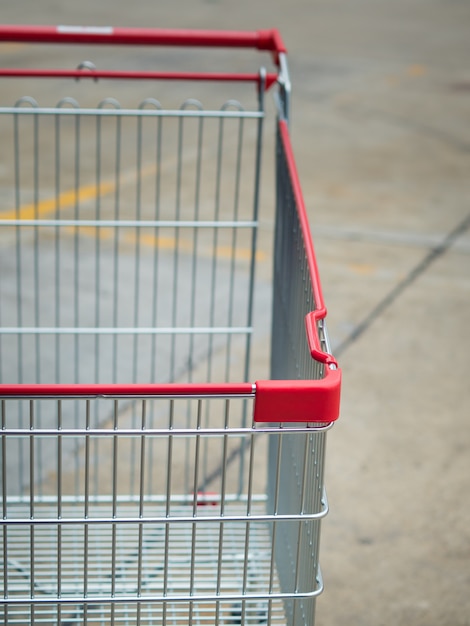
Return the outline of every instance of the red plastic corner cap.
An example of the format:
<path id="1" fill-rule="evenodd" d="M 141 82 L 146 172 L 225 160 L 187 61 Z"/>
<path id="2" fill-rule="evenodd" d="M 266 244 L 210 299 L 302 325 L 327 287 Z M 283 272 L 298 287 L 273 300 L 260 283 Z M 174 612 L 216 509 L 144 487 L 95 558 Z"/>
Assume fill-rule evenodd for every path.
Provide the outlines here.
<path id="1" fill-rule="evenodd" d="M 286 48 L 280 33 L 277 29 L 272 29 L 270 30 L 262 30 L 257 32 L 258 39 L 257 48 L 260 50 L 266 50 L 271 52 L 275 64 L 279 66 L 279 53 L 286 53 Z"/>
<path id="2" fill-rule="evenodd" d="M 325 378 L 318 380 L 282 380 L 256 381 L 254 416 L 254 421 L 267 423 L 272 422 L 329 423 L 338 419 L 340 404 L 341 370 L 327 367 Z"/>

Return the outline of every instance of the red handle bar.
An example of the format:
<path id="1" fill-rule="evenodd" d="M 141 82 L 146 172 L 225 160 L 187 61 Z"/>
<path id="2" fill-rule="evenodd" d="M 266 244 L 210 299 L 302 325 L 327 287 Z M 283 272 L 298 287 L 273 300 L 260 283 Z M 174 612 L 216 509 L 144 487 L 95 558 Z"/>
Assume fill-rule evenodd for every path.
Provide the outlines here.
<path id="1" fill-rule="evenodd" d="M 121 28 L 92 26 L 48 26 L 0 25 L 0 41 L 11 42 L 90 44 L 127 45 L 150 45 L 194 47 L 249 48 L 271 52 L 277 63 L 278 54 L 287 52 L 278 29 L 251 31 L 221 31 L 209 30 Z"/>

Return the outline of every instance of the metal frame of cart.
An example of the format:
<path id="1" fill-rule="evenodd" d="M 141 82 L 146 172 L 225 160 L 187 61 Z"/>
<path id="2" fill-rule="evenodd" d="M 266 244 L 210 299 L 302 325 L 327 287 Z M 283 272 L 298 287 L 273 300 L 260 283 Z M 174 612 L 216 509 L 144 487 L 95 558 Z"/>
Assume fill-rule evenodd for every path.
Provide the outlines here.
<path id="1" fill-rule="evenodd" d="M 123 105 L 114 91 L 94 106 L 82 106 L 73 94 L 45 107 L 29 94 L 0 109 L 0 130 L 6 182 L 0 210 L 0 320 L 1 584 L 0 611 L 4 624 L 275 624 L 312 626 L 316 599 L 322 590 L 319 556 L 320 523 L 328 509 L 324 485 L 325 435 L 339 415 L 341 372 L 329 349 L 320 279 L 288 129 L 290 85 L 285 48 L 278 31 L 230 32 L 110 28 L 0 26 L 0 41 L 64 46 L 147 48 L 253 49 L 271 54 L 274 71 L 239 72 L 102 69 L 87 60 L 74 69 L 0 68 L 0 79 L 61 81 L 67 85 L 109 86 L 112 91 L 131 80 L 149 92 L 136 106 Z M 266 91 L 275 90 L 276 211 L 272 279 L 271 378 L 249 383 L 256 322 L 259 214 Z M 190 98 L 179 107 L 164 108 L 155 94 L 166 80 L 220 86 L 254 84 L 255 105 L 248 107 L 231 97 L 218 108 L 205 109 L 199 99 Z"/>

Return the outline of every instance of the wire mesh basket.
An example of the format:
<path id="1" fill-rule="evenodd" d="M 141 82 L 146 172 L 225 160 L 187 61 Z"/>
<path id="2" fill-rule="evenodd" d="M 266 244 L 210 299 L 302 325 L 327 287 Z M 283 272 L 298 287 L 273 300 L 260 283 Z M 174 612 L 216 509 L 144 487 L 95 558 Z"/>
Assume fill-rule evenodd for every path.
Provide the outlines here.
<path id="1" fill-rule="evenodd" d="M 256 624 L 313 625 L 316 596 L 323 590 L 318 560 L 320 523 L 327 510 L 323 476 L 325 436 L 339 412 L 340 370 L 330 353 L 324 320 L 326 315 L 311 238 L 288 131 L 290 86 L 284 46 L 277 31 L 234 33 L 59 27 L 0 27 L 0 40 L 69 47 L 162 46 L 256 49 L 272 53 L 274 72 L 128 71 L 120 67 L 102 71 L 88 61 L 75 70 L 1 68 L 1 79 L 34 86 L 42 96 L 70 87 L 51 107 L 29 94 L 0 109 L 2 195 L 0 213 L 0 390 L 2 514 L 1 609 L 4 624 Z M 259 263 L 268 260 L 258 244 L 266 92 L 276 86 L 274 266 L 269 288 L 255 281 Z M 156 96 L 167 81 L 187 86 L 188 81 L 214 91 L 255 85 L 253 105 L 228 97 L 219 108 L 204 108 L 199 98 L 186 99 L 180 107 L 165 108 Z M 272 290 L 272 330 L 265 352 L 271 359 L 270 379 L 251 382 L 256 298 L 268 301 Z M 86 84 L 86 98 L 106 88 L 115 90 L 93 106 L 80 104 L 76 94 Z M 146 92 L 137 105 L 129 106 L 118 98 L 124 84 L 123 99 Z M 262 328 L 270 316 L 263 303 Z"/>

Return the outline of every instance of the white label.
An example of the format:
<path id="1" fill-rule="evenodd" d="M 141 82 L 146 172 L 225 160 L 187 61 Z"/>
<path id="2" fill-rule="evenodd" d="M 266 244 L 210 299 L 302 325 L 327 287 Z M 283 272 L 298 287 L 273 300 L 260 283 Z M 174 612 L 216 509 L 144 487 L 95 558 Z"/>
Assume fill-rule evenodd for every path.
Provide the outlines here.
<path id="1" fill-rule="evenodd" d="M 70 26 L 62 25 L 57 27 L 57 32 L 61 34 L 89 34 L 112 35 L 113 33 L 113 27 L 87 26 Z"/>

